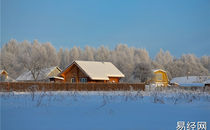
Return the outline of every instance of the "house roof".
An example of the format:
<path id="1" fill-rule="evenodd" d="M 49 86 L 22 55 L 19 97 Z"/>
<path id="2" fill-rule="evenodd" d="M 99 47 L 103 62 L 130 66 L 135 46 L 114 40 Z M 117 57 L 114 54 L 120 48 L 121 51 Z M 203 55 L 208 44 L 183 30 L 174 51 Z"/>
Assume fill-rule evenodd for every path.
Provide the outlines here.
<path id="1" fill-rule="evenodd" d="M 162 69 L 153 69 L 152 71 L 154 72 L 161 71 L 165 72 L 166 74 L 166 71 Z"/>
<path id="2" fill-rule="evenodd" d="M 74 64 L 78 66 L 87 76 L 93 80 L 109 80 L 109 77 L 125 77 L 124 74 L 123 74 L 110 62 L 104 62 L 88 61 L 75 61 L 60 73 L 61 74 L 64 72 L 70 67 Z"/>
<path id="3" fill-rule="evenodd" d="M 2 74 L 4 71 L 7 75 L 8 73 L 4 70 L 0 70 L 0 74 Z"/>
<path id="4" fill-rule="evenodd" d="M 204 84 L 210 84 L 210 79 L 209 79 L 205 81 L 204 80 Z"/>
<path id="5" fill-rule="evenodd" d="M 37 80 L 42 80 L 48 78 L 48 76 L 54 69 L 58 69 L 61 73 L 61 69 L 59 67 L 55 66 L 56 67 L 45 68 L 41 70 L 39 76 L 38 75 Z M 27 71 L 25 72 L 19 76 L 16 80 L 19 81 L 34 80 L 33 76 L 30 71 Z"/>
<path id="6" fill-rule="evenodd" d="M 184 84 L 199 83 L 205 83 L 209 82 L 209 76 L 187 76 L 189 77 L 185 76 L 183 77 L 176 77 L 171 80 L 171 83 L 175 83 L 175 82 L 180 84 Z"/>
<path id="7" fill-rule="evenodd" d="M 53 76 L 48 78 L 57 79 L 64 80 L 64 78 L 62 77 L 57 76 Z"/>

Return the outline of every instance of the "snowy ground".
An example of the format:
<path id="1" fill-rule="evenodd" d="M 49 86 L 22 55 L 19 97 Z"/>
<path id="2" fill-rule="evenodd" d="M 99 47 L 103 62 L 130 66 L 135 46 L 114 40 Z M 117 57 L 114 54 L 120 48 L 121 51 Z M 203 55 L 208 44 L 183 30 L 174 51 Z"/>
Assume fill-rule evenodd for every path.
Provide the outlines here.
<path id="1" fill-rule="evenodd" d="M 45 92 L 27 93 L 0 93 L 1 97 L 1 130 L 90 130 L 132 130 L 175 130 L 177 125 L 177 121 L 203 121 L 207 122 L 207 126 L 210 127 L 208 124 L 210 121 L 210 94 L 202 92 L 190 92 L 186 91 L 182 92 L 178 91 L 170 91 L 166 91 L 136 92 L 51 92 L 43 93 Z"/>

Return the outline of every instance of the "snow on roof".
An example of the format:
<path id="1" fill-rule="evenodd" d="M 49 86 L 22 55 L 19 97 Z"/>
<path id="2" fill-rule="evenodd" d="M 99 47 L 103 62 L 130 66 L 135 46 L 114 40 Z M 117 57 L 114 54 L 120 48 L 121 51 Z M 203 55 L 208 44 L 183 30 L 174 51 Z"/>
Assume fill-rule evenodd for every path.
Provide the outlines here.
<path id="1" fill-rule="evenodd" d="M 51 78 L 63 80 L 65 79 L 63 77 L 55 76 L 51 76 L 53 77 L 48 77 Z"/>
<path id="2" fill-rule="evenodd" d="M 202 83 L 191 83 L 187 84 L 179 84 L 180 86 L 185 87 L 194 87 L 192 86 L 197 87 L 204 87 L 204 84 Z"/>
<path id="3" fill-rule="evenodd" d="M 4 70 L 0 70 L 0 74 L 3 72 L 5 72 L 8 73 Z"/>
<path id="4" fill-rule="evenodd" d="M 152 70 L 153 72 L 160 71 L 167 72 L 165 70 L 161 69 L 154 69 Z"/>
<path id="5" fill-rule="evenodd" d="M 174 78 L 170 81 L 171 83 L 186 84 L 199 83 L 203 83 L 207 80 L 209 76 L 187 76 L 189 77 L 186 76 L 184 77 L 178 77 Z"/>
<path id="6" fill-rule="evenodd" d="M 41 70 L 39 76 L 38 74 L 37 80 L 42 80 L 48 78 L 48 76 L 50 73 L 51 72 L 55 69 L 59 69 L 57 70 L 61 71 L 59 67 L 55 66 L 55 67 L 46 68 Z M 25 81 L 28 80 L 34 80 L 33 76 L 30 71 L 26 71 L 28 72 L 25 72 L 19 76 L 16 80 L 22 81 L 21 80 Z"/>
<path id="7" fill-rule="evenodd" d="M 204 84 L 210 84 L 210 79 L 209 79 L 205 81 Z"/>
<path id="8" fill-rule="evenodd" d="M 104 62 L 88 61 L 74 61 L 71 65 L 66 68 L 66 69 L 72 65 L 73 64 L 75 64 L 85 73 L 93 80 L 109 80 L 109 77 L 125 77 L 124 74 L 123 74 L 110 62 Z M 63 73 L 65 71 L 64 69 Z"/>

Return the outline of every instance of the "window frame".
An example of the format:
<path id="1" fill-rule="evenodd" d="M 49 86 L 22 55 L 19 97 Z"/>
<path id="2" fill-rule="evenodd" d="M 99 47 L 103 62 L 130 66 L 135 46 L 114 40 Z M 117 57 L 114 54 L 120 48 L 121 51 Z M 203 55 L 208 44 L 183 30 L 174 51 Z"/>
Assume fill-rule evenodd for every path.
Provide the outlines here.
<path id="1" fill-rule="evenodd" d="M 76 81 L 75 77 L 72 77 L 71 79 L 71 83 L 75 83 Z"/>
<path id="2" fill-rule="evenodd" d="M 80 77 L 80 82 L 83 83 L 87 83 L 87 78 L 83 78 L 85 77 L 81 78 Z"/>

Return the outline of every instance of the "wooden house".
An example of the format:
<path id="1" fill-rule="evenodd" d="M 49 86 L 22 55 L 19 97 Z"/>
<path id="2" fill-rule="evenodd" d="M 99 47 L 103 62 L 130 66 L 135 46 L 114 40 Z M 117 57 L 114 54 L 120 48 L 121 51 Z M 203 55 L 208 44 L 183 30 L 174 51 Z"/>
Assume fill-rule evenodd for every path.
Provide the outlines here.
<path id="1" fill-rule="evenodd" d="M 59 67 L 55 66 L 56 67 L 45 68 L 41 70 L 40 71 L 38 75 L 36 80 L 38 81 L 50 81 L 50 78 L 55 77 L 61 72 L 61 69 Z M 35 81 L 35 80 L 33 76 L 30 71 L 26 71 L 26 72 L 20 75 L 16 80 L 19 81 L 24 81 L 26 82 Z"/>
<path id="2" fill-rule="evenodd" d="M 0 82 L 12 82 L 16 81 L 12 78 L 8 76 L 8 72 L 4 70 L 0 70 Z"/>
<path id="3" fill-rule="evenodd" d="M 105 62 L 87 61 L 75 61 L 71 64 L 58 75 L 59 76 L 64 78 L 64 82 L 69 82 L 74 83 L 74 82 L 78 83 L 80 82 L 84 83 L 87 82 L 92 83 L 101 82 L 108 83 L 106 82 L 113 83 L 118 83 L 121 78 L 125 76 L 110 62 Z"/>
<path id="4" fill-rule="evenodd" d="M 3 82 L 8 80 L 8 73 L 4 70 L 0 70 L 0 81 Z"/>
<path id="5" fill-rule="evenodd" d="M 6 80 L 8 78 L 8 74 L 7 71 L 3 70 L 0 70 L 0 75 L 4 77 L 5 77 Z"/>
<path id="6" fill-rule="evenodd" d="M 162 87 L 160 86 L 167 87 L 169 85 L 169 81 L 166 71 L 165 71 L 161 69 L 155 69 L 157 70 L 153 70 L 154 75 L 153 82 L 157 87 Z"/>

